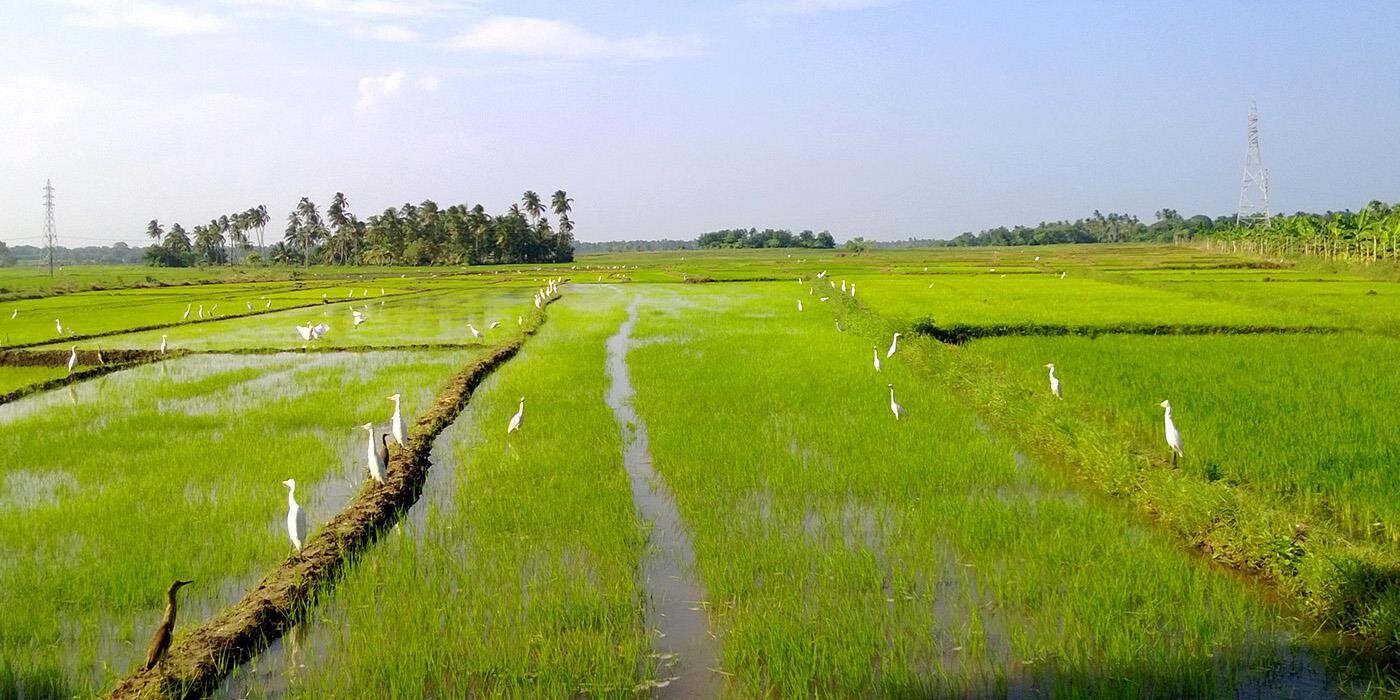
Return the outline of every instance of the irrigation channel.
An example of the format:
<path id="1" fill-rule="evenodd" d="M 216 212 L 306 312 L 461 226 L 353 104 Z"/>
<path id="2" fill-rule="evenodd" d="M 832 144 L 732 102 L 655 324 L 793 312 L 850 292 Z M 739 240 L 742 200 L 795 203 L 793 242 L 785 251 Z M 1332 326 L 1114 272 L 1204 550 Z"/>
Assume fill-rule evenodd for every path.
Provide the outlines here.
<path id="1" fill-rule="evenodd" d="M 722 684 L 718 679 L 719 655 L 715 639 L 709 631 L 705 610 L 706 592 L 695 576 L 695 556 L 692 543 L 680 519 L 673 496 L 653 467 L 646 426 L 634 407 L 635 394 L 626 361 L 637 319 L 638 296 L 634 296 L 628 308 L 628 315 L 616 333 L 607 340 L 607 369 L 610 380 L 606 398 L 623 434 L 625 468 L 628 473 L 633 501 L 641 516 L 651 522 L 649 546 L 643 560 L 642 569 L 654 631 L 653 645 L 662 660 L 661 668 L 671 676 L 657 679 L 655 696 L 666 698 L 716 697 Z"/>

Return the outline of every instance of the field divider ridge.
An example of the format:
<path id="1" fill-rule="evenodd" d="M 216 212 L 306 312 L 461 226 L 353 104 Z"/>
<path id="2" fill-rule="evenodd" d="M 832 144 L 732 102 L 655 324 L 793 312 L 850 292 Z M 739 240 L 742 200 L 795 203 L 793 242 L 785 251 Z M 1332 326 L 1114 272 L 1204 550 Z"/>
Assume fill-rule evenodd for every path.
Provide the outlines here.
<path id="1" fill-rule="evenodd" d="M 1264 325 L 1186 324 L 1125 323 L 1101 325 L 1047 324 L 1030 323 L 1016 324 L 960 324 L 938 325 L 927 319 L 912 324 L 911 332 L 951 345 L 961 345 L 976 339 L 1013 336 L 1081 336 L 1094 337 L 1107 335 L 1253 335 L 1316 334 L 1333 334 L 1359 330 L 1342 326 L 1286 326 Z"/>
<path id="2" fill-rule="evenodd" d="M 314 606 L 317 596 L 330 591 L 349 560 L 373 545 L 383 533 L 397 523 L 422 494 L 431 464 L 429 459 L 435 438 L 457 418 L 480 383 L 502 364 L 514 357 L 529 337 L 535 334 L 545 319 L 544 307 L 559 297 L 551 298 L 529 316 L 519 335 L 499 344 L 454 375 L 429 408 L 410 427 L 407 448 L 392 451 L 384 485 L 369 482 L 343 510 L 319 528 L 301 550 L 270 571 L 241 601 L 181 636 L 151 671 L 139 670 L 122 680 L 110 694 L 112 699 L 198 698 L 215 689 L 225 674 L 255 656 L 297 623 Z"/>

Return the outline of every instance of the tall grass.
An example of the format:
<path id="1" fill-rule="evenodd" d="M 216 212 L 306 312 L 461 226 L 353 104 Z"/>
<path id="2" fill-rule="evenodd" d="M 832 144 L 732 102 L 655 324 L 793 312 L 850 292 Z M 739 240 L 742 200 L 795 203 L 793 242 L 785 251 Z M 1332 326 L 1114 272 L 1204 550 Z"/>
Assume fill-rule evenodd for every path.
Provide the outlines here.
<path id="1" fill-rule="evenodd" d="M 94 693 L 135 666 L 160 615 L 165 587 L 176 577 L 197 582 L 184 590 L 181 630 L 236 599 L 266 569 L 290 553 L 284 526 L 286 490 L 279 482 L 294 477 L 312 529 L 344 505 L 365 480 L 365 433 L 354 427 L 370 420 L 386 425 L 393 406 L 383 397 L 397 391 L 404 393 L 404 411 L 409 417 L 429 403 L 441 382 L 471 356 L 469 352 L 184 358 L 115 373 L 64 391 L 42 393 L 0 407 L 0 573 L 0 677 L 3 696 L 25 687 L 39 696 Z"/>

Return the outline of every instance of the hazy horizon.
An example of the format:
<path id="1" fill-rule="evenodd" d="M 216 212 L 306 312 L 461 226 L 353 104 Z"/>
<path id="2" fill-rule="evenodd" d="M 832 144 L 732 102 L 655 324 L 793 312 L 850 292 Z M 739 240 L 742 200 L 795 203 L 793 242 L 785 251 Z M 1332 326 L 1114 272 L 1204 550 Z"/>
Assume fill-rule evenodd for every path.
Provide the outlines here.
<path id="1" fill-rule="evenodd" d="M 1150 217 L 1159 208 L 1212 216 L 1234 212 L 1245 148 L 1245 118 L 1251 99 L 1258 101 L 1274 211 L 1357 209 L 1372 199 L 1400 202 L 1400 54 L 1387 49 L 1400 22 L 1398 5 L 1223 6 L 1201 3 L 1122 7 L 1084 3 L 1006 8 L 891 0 L 734 0 L 722 3 L 592 4 L 474 0 L 43 0 L 0 9 L 0 209 L 0 241 L 40 245 L 43 181 L 55 183 L 59 245 L 141 244 L 146 220 L 191 226 L 263 203 L 273 213 L 268 238 L 278 238 L 286 212 L 304 195 L 323 206 L 340 190 L 361 218 L 405 202 L 478 203 L 500 213 L 528 189 L 572 195 L 580 241 L 687 238 L 707 230 L 740 227 L 829 230 L 839 238 L 945 238 L 994 226 L 1079 218 L 1097 209 Z"/>

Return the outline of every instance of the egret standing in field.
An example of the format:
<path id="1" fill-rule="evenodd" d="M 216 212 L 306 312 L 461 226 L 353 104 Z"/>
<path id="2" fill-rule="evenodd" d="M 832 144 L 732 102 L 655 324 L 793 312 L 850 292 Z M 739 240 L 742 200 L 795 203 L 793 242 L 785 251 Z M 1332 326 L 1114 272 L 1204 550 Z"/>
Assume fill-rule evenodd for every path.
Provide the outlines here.
<path id="1" fill-rule="evenodd" d="M 897 349 L 897 342 L 899 337 L 901 337 L 901 333 L 895 332 L 892 338 L 892 342 L 887 351 L 886 357 L 888 358 L 893 356 Z"/>
<path id="2" fill-rule="evenodd" d="M 875 371 L 879 372 L 881 369 L 881 362 L 878 351 L 878 347 L 872 345 L 873 363 Z"/>
<path id="3" fill-rule="evenodd" d="M 470 332 L 472 336 L 476 339 L 481 339 L 485 336 L 482 332 L 475 328 L 473 324 L 469 323 L 467 325 Z"/>
<path id="4" fill-rule="evenodd" d="M 67 364 L 67 372 L 72 373 L 77 363 L 77 357 L 76 345 L 73 345 L 71 351 Z"/>
<path id="5" fill-rule="evenodd" d="M 397 443 L 402 447 L 406 447 L 406 426 L 402 415 L 400 403 L 400 394 L 397 393 L 386 398 L 393 401 L 395 406 L 390 423 L 391 433 Z"/>
<path id="6" fill-rule="evenodd" d="M 1165 433 L 1165 438 L 1172 451 L 1172 465 L 1176 465 L 1178 457 L 1184 459 L 1184 442 L 1181 434 L 1174 424 L 1172 413 L 1172 407 L 1169 400 L 1163 400 L 1159 405 L 1165 409 L 1164 423 Z"/>
<path id="7" fill-rule="evenodd" d="M 1056 376 L 1055 371 L 1056 368 L 1054 363 L 1049 363 L 1045 365 L 1049 372 L 1049 381 L 1051 390 L 1054 396 L 1058 398 L 1062 398 L 1062 387 L 1060 379 Z"/>
<path id="8" fill-rule="evenodd" d="M 306 325 L 297 325 L 296 329 L 300 337 L 305 341 L 310 341 L 312 338 L 312 327 L 309 323 Z"/>
<path id="9" fill-rule="evenodd" d="M 850 295 L 853 299 L 856 295 L 856 286 L 853 282 L 850 286 Z"/>
<path id="10" fill-rule="evenodd" d="M 799 312 L 803 311 L 803 305 L 801 300 L 797 300 L 797 309 Z"/>
<path id="11" fill-rule="evenodd" d="M 840 288 L 842 293 L 848 292 L 847 291 L 847 285 L 845 280 L 843 279 L 841 282 Z"/>
<path id="12" fill-rule="evenodd" d="M 167 335 L 163 334 L 161 337 L 161 341 L 159 349 L 160 354 L 165 354 L 168 346 Z"/>
<path id="13" fill-rule="evenodd" d="M 13 320 L 17 318 L 19 308 L 16 308 L 12 313 L 11 319 Z"/>
<path id="14" fill-rule="evenodd" d="M 352 310 L 352 317 L 353 325 L 357 327 L 362 324 L 366 320 L 366 316 L 363 312 L 356 310 Z"/>
<path id="15" fill-rule="evenodd" d="M 204 308 L 202 304 L 198 307 L 197 314 L 198 319 L 204 319 Z"/>
<path id="16" fill-rule="evenodd" d="M 367 430 L 369 435 L 369 440 L 367 452 L 367 462 L 370 475 L 377 482 L 383 485 L 387 462 L 387 446 L 383 444 L 383 439 L 377 442 L 373 423 L 366 423 L 360 427 Z"/>
<path id="17" fill-rule="evenodd" d="M 161 622 L 148 648 L 148 653 L 145 668 L 149 672 L 163 657 L 170 646 L 177 613 L 176 595 L 179 589 L 194 582 L 190 580 L 176 580 L 167 588 L 166 599 L 167 604 Z"/>
<path id="18" fill-rule="evenodd" d="M 64 330 L 60 320 L 55 319 L 55 324 L 56 330 L 58 335 L 63 336 Z"/>
<path id="19" fill-rule="evenodd" d="M 289 488 L 287 523 L 288 534 L 292 544 L 298 553 L 302 550 L 303 542 L 306 532 L 306 522 L 305 517 L 295 499 L 294 493 L 296 484 L 294 479 L 288 479 L 281 483 Z"/>
<path id="20" fill-rule="evenodd" d="M 499 321 L 494 321 L 490 324 L 489 329 L 494 329 L 498 327 L 499 327 L 500 323 Z"/>
<path id="21" fill-rule="evenodd" d="M 835 324 L 836 328 L 839 332 L 843 332 L 846 330 L 844 326 L 839 322 L 841 321 L 836 321 Z"/>
<path id="22" fill-rule="evenodd" d="M 523 316 L 518 315 L 517 320 L 517 324 L 519 325 L 523 325 Z"/>
<path id="23" fill-rule="evenodd" d="M 246 310 L 251 312 L 253 310 L 253 306 L 251 301 L 245 301 Z"/>
<path id="24" fill-rule="evenodd" d="M 901 405 L 896 402 L 893 386 L 892 384 L 886 384 L 890 392 L 890 408 L 898 422 L 906 414 L 905 410 Z"/>
<path id="25" fill-rule="evenodd" d="M 191 312 L 192 308 L 192 303 L 187 303 L 187 307 L 182 316 L 182 321 L 187 320 Z"/>
<path id="26" fill-rule="evenodd" d="M 517 411 L 510 420 L 508 426 L 508 434 L 517 431 L 520 427 L 523 420 L 523 416 L 525 397 L 521 396 L 519 404 L 519 407 Z"/>

